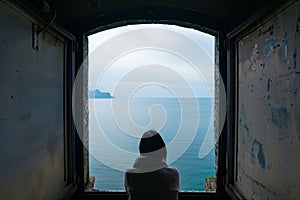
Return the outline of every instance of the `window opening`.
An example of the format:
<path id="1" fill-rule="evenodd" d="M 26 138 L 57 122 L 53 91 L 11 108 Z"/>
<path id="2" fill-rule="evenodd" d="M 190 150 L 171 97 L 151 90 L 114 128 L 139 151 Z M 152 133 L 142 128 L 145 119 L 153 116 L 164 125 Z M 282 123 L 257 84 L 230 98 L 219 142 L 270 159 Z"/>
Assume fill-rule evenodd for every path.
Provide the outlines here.
<path id="1" fill-rule="evenodd" d="M 140 24 L 120 27 L 99 32 L 88 36 L 88 119 L 88 162 L 90 179 L 95 191 L 124 191 L 124 171 L 132 165 L 135 159 L 139 154 L 138 147 L 140 138 L 145 131 L 153 129 L 161 134 L 167 146 L 167 165 L 176 167 L 180 174 L 180 191 L 201 191 L 214 192 L 216 188 L 216 156 L 215 145 L 217 138 L 215 112 L 215 91 L 216 87 L 215 74 L 215 36 L 210 35 L 190 28 L 184 28 L 176 25 L 156 24 Z M 86 189 L 91 192 L 91 187 Z"/>

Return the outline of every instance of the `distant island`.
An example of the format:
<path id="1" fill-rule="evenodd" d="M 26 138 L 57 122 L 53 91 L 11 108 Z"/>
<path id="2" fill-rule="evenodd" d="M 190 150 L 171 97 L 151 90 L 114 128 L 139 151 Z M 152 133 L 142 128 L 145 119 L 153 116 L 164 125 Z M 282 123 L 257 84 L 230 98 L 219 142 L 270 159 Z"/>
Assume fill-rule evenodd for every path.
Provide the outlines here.
<path id="1" fill-rule="evenodd" d="M 111 95 L 109 92 L 101 92 L 101 91 L 97 89 L 95 90 L 89 90 L 88 93 L 88 98 L 107 98 L 111 99 L 112 98 L 116 98 L 112 96 Z"/>

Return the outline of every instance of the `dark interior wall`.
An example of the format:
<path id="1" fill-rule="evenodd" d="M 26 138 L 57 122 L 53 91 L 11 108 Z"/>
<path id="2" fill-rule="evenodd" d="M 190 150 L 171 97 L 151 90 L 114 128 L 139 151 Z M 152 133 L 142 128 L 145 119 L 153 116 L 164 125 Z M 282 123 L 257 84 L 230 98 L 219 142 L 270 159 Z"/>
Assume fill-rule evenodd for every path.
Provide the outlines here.
<path id="1" fill-rule="evenodd" d="M 36 20 L 29 15 L 16 7 L 0 1 L 0 22 L 1 26 L 0 39 L 1 65 L 0 82 L 1 105 L 0 122 L 0 149 L 1 164 L 0 167 L 0 199 L 53 199 L 66 187 L 64 167 L 64 80 L 65 56 L 65 42 L 62 37 L 52 32 L 42 32 L 39 37 L 39 51 L 35 51 L 32 47 L 32 24 Z"/>

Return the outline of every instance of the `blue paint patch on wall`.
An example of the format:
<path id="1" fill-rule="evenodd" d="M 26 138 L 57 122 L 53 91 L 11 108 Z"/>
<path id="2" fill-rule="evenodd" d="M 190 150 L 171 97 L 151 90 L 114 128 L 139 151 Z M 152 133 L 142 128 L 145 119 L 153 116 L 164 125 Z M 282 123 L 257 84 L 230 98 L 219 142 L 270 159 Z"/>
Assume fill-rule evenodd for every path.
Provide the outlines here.
<path id="1" fill-rule="evenodd" d="M 269 190 L 267 191 L 272 193 L 275 194 L 275 193 L 268 188 L 262 183 L 255 179 L 250 175 L 245 172 L 243 173 L 245 177 L 249 179 L 252 183 L 264 189 L 265 189 Z"/>
<path id="2" fill-rule="evenodd" d="M 259 141 L 255 139 L 252 143 L 251 152 L 250 154 L 252 163 L 254 164 L 259 164 L 259 166 L 263 169 L 265 169 L 265 159 L 263 147 L 263 144 L 259 142 Z M 257 162 L 258 160 L 258 163 Z"/>
<path id="3" fill-rule="evenodd" d="M 294 69 L 296 69 L 297 63 L 297 49 L 295 46 L 293 53 L 293 65 Z"/>
<path id="4" fill-rule="evenodd" d="M 296 25 L 296 29 L 295 34 L 295 38 L 296 40 L 300 32 L 300 17 L 299 13 L 297 18 Z"/>
<path id="5" fill-rule="evenodd" d="M 283 107 L 277 108 L 272 107 L 271 110 L 271 122 L 277 126 L 281 131 L 287 130 L 288 128 L 288 121 L 289 123 L 291 116 L 290 118 L 290 114 L 287 109 L 288 108 Z"/>
<path id="6" fill-rule="evenodd" d="M 244 123 L 243 127 L 248 134 L 249 134 L 249 128 L 246 123 L 245 125 Z"/>
<path id="7" fill-rule="evenodd" d="M 287 36 L 287 32 L 285 32 L 284 37 L 284 54 L 286 60 L 288 57 L 288 43 Z"/>
<path id="8" fill-rule="evenodd" d="M 269 37 L 271 38 L 267 38 L 265 41 L 265 43 L 263 49 L 263 53 L 266 57 L 267 53 L 268 55 L 269 53 L 276 44 L 276 39 L 273 37 Z"/>

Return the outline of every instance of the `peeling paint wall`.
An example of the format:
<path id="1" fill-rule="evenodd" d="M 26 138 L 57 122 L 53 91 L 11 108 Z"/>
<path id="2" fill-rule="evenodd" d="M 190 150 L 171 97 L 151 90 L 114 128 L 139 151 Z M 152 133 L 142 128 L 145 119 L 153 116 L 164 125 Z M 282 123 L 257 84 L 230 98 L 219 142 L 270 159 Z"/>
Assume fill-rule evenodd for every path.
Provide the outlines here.
<path id="1" fill-rule="evenodd" d="M 300 83 L 300 2 L 298 1 L 271 18 L 252 32 L 241 39 L 238 43 L 238 104 L 237 151 L 236 174 L 236 185 L 243 195 L 248 199 L 268 199 L 272 200 L 279 199 L 299 199 L 300 195 Z"/>
<path id="2" fill-rule="evenodd" d="M 0 23 L 1 27 L 0 36 L 0 50 L 1 54 L 0 64 L 1 68 L 0 77 L 1 110 L 0 117 L 0 199 L 52 199 L 65 187 L 64 176 L 64 154 L 63 137 L 64 133 L 63 116 L 63 96 L 64 42 L 56 37 L 46 32 L 40 33 L 39 51 L 32 50 L 32 22 L 2 2 L 0 2 Z"/>

